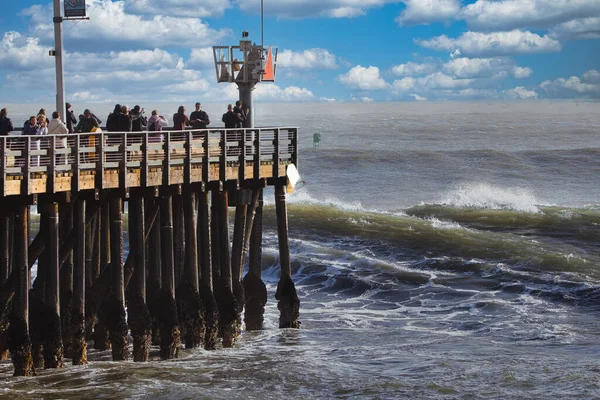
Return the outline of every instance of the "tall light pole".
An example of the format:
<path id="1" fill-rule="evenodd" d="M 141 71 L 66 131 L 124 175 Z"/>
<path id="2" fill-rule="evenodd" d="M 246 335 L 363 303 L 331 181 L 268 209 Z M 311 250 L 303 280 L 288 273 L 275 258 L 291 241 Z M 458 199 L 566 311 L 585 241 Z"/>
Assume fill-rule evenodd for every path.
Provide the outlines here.
<path id="1" fill-rule="evenodd" d="M 61 14 L 61 5 L 60 0 L 54 0 L 54 19 L 53 17 L 54 29 L 55 48 L 54 52 L 56 69 L 56 111 L 60 113 L 61 117 L 66 121 L 65 104 L 64 73 L 63 60 L 63 39 L 62 26 L 63 18 Z"/>

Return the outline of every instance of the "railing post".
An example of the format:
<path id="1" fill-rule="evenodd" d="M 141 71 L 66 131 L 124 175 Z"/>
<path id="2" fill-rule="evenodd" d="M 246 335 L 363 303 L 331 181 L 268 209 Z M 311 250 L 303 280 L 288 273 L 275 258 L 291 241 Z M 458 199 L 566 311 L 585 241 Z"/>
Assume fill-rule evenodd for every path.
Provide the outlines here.
<path id="1" fill-rule="evenodd" d="M 260 129 L 257 129 L 255 133 L 255 141 L 254 148 L 255 146 L 254 164 L 254 168 L 253 179 L 260 179 L 261 171 L 261 149 L 260 140 L 261 142 L 260 133 L 261 133 Z"/>
<path id="2" fill-rule="evenodd" d="M 225 129 L 221 131 L 221 141 L 220 139 L 221 154 L 219 162 L 219 180 L 224 183 L 226 180 L 226 137 L 227 129 L 226 131 Z"/>
<path id="3" fill-rule="evenodd" d="M 170 141 L 171 143 L 171 132 L 167 131 L 165 135 L 165 142 L 163 145 L 164 156 L 163 175 L 163 185 L 170 186 L 170 174 L 171 156 L 170 152 L 171 148 Z"/>
<path id="4" fill-rule="evenodd" d="M 79 191 L 80 185 L 80 161 L 81 163 L 79 150 L 80 146 L 81 138 L 80 134 L 76 134 L 74 138 L 75 140 L 75 145 L 73 149 L 75 158 L 74 163 L 72 169 L 72 191 L 76 193 Z"/>
<path id="5" fill-rule="evenodd" d="M 146 132 L 143 137 L 142 154 L 142 165 L 140 166 L 141 170 L 141 187 L 147 187 L 148 185 L 148 132 Z"/>
<path id="6" fill-rule="evenodd" d="M 184 165 L 184 180 L 185 184 L 190 184 L 192 180 L 192 135 L 193 135 L 192 131 L 188 131 L 186 137 L 186 159 Z"/>
<path id="7" fill-rule="evenodd" d="M 246 129 L 242 130 L 242 136 L 240 141 L 239 144 L 241 147 L 241 149 L 239 161 L 240 165 L 239 174 L 239 182 L 242 183 L 245 181 L 246 177 L 246 170 L 245 172 L 246 166 Z"/>
<path id="8" fill-rule="evenodd" d="M 105 135 L 102 133 L 100 133 L 97 143 L 97 151 L 98 159 L 96 165 L 96 180 L 95 184 L 97 189 L 99 190 L 103 189 L 104 185 L 104 155 Z"/>
<path id="9" fill-rule="evenodd" d="M 50 145 L 48 149 L 48 153 L 50 161 L 50 163 L 47 169 L 47 184 L 49 193 L 55 193 L 55 181 L 56 176 L 55 172 L 56 168 L 56 157 L 55 152 L 56 138 L 54 135 L 50 135 Z"/>
<path id="10" fill-rule="evenodd" d="M 293 149 L 292 162 L 298 170 L 299 167 L 298 164 L 298 130 L 297 128 L 293 128 L 292 132 L 293 136 Z"/>
<path id="11" fill-rule="evenodd" d="M 203 165 L 202 176 L 202 180 L 205 184 L 209 182 L 209 178 L 210 176 L 209 172 L 210 164 L 210 150 L 209 139 L 210 135 L 209 134 L 209 130 L 205 130 L 204 152 Z"/>
<path id="12" fill-rule="evenodd" d="M 120 183 L 119 185 L 121 190 L 125 193 L 127 189 L 127 137 L 127 133 L 123 133 L 122 136 L 121 152 L 120 173 L 119 179 Z"/>
<path id="13" fill-rule="evenodd" d="M 280 131 L 277 127 L 274 130 L 274 145 L 273 164 L 273 178 L 279 178 L 279 163 L 280 145 L 280 141 L 279 134 L 280 136 Z"/>
<path id="14" fill-rule="evenodd" d="M 23 151 L 24 156 L 24 168 L 23 175 L 25 187 L 25 195 L 30 195 L 30 170 L 31 162 L 30 155 L 31 141 L 31 137 L 27 135 L 25 142 L 26 147 Z"/>
<path id="15" fill-rule="evenodd" d="M 6 170 L 7 166 L 6 155 L 8 137 L 0 137 L 0 167 L 2 171 L 0 175 L 0 194 L 4 197 L 6 194 Z"/>

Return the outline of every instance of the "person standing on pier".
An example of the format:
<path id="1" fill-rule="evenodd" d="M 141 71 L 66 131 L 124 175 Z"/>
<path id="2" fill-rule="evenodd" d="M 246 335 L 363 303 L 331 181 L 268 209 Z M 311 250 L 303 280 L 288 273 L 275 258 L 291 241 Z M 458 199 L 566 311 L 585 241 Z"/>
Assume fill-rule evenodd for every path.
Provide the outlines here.
<path id="1" fill-rule="evenodd" d="M 186 127 L 190 125 L 190 121 L 188 117 L 185 113 L 185 109 L 184 106 L 180 106 L 177 113 L 173 115 L 173 122 L 174 126 L 173 129 L 176 130 L 184 130 L 185 128 Z"/>
<path id="2" fill-rule="evenodd" d="M 239 100 L 235 102 L 235 107 L 233 108 L 233 112 L 238 115 L 240 120 L 237 124 L 236 128 L 243 128 L 249 112 L 249 109 L 244 110 L 242 107 L 242 102 L 243 101 Z"/>
<path id="3" fill-rule="evenodd" d="M 67 126 L 61 121 L 59 113 L 55 111 L 52 115 L 52 119 L 49 124 L 48 129 L 48 134 L 53 135 L 64 135 L 69 133 L 69 130 Z"/>
<path id="4" fill-rule="evenodd" d="M 130 113 L 129 107 L 126 104 L 121 107 L 121 112 L 119 115 L 117 130 L 119 132 L 131 132 L 133 128 L 133 121 L 137 120 L 142 114 L 141 113 L 136 115 Z"/>
<path id="5" fill-rule="evenodd" d="M 225 128 L 236 128 L 238 124 L 241 120 L 241 118 L 238 114 L 234 113 L 232 104 L 228 104 L 227 108 L 227 112 L 222 116 L 222 122 L 224 122 L 225 126 Z"/>
<path id="6" fill-rule="evenodd" d="M 150 118 L 148 121 L 148 130 L 151 131 L 162 131 L 162 128 L 168 125 L 168 120 L 163 116 L 159 116 L 157 110 L 153 110 Z"/>
<path id="7" fill-rule="evenodd" d="M 96 118 L 93 117 L 89 109 L 85 109 L 83 116 L 80 121 L 76 128 L 77 132 L 85 133 L 92 132 L 93 129 L 99 126 Z"/>
<path id="8" fill-rule="evenodd" d="M 138 117 L 132 121 L 132 131 L 137 132 L 145 131 L 147 127 L 147 119 L 144 115 L 145 111 L 145 109 L 140 107 L 139 105 L 135 105 L 133 109 L 131 111 L 131 115 L 136 116 Z"/>
<path id="9" fill-rule="evenodd" d="M 191 113 L 190 117 L 190 121 L 193 129 L 204 129 L 210 124 L 210 120 L 208 115 L 203 109 L 202 111 L 201 103 L 197 102 L 195 105 L 195 111 Z"/>
<path id="10" fill-rule="evenodd" d="M 67 102 L 66 105 L 66 126 L 68 129 L 69 133 L 73 133 L 74 131 L 74 124 L 77 124 L 77 120 L 72 109 L 72 108 L 71 104 Z"/>
<path id="11" fill-rule="evenodd" d="M 31 116 L 28 121 L 25 122 L 23 129 L 23 135 L 36 135 L 37 130 L 38 128 L 37 124 L 37 120 L 35 116 Z"/>
<path id="12" fill-rule="evenodd" d="M 4 108 L 0 110 L 0 135 L 8 135 L 11 131 L 15 130 L 12 122 L 10 118 L 8 118 L 8 112 L 6 108 Z"/>

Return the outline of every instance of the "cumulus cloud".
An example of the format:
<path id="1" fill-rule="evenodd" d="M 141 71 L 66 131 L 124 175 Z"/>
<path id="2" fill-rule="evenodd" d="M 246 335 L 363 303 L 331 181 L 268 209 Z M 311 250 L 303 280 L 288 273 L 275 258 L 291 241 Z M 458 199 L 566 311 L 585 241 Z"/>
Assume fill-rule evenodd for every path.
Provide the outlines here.
<path id="1" fill-rule="evenodd" d="M 39 45 L 39 38 L 25 37 L 19 33 L 14 31 L 5 32 L 0 44 L 0 69 L 37 69 L 54 65 L 54 58 L 50 57 L 48 53 L 51 47 Z"/>
<path id="2" fill-rule="evenodd" d="M 415 78 L 411 77 L 407 77 L 402 79 L 394 81 L 391 86 L 392 90 L 392 92 L 396 94 L 408 92 L 414 88 L 417 82 Z"/>
<path id="3" fill-rule="evenodd" d="M 582 18 L 569 21 L 556 26 L 550 30 L 548 36 L 556 39 L 567 40 L 596 39 L 600 38 L 600 17 L 591 17 L 589 18 Z"/>
<path id="4" fill-rule="evenodd" d="M 506 90 L 504 92 L 505 96 L 512 99 L 533 99 L 538 98 L 538 93 L 534 90 L 529 90 L 522 86 L 519 86 L 512 89 Z"/>
<path id="5" fill-rule="evenodd" d="M 423 47 L 441 51 L 453 51 L 457 49 L 465 56 L 485 57 L 550 52 L 561 51 L 561 46 L 559 42 L 547 36 L 543 36 L 527 31 L 514 30 L 510 31 L 486 33 L 467 31 L 457 38 L 449 38 L 445 34 L 428 40 L 415 39 L 415 43 Z"/>
<path id="6" fill-rule="evenodd" d="M 391 68 L 391 72 L 396 76 L 415 76 L 420 75 L 429 74 L 437 70 L 438 66 L 434 64 L 430 64 L 426 63 L 422 64 L 411 62 L 406 63 L 397 65 Z"/>
<path id="7" fill-rule="evenodd" d="M 517 28 L 523 29 L 530 28 L 539 28 L 546 29 L 558 24 L 577 18 L 600 14 L 600 2 L 596 0 L 498 0 L 494 1 L 484 0 L 478 0 L 474 3 L 467 5 L 463 8 L 461 14 L 470 28 L 477 30 L 509 30 Z"/>
<path id="8" fill-rule="evenodd" d="M 421 96 L 413 93 L 414 94 L 410 94 L 411 98 L 412 96 L 415 101 L 427 101 L 427 98 Z"/>
<path id="9" fill-rule="evenodd" d="M 336 57 L 327 50 L 318 48 L 312 48 L 299 52 L 295 52 L 291 50 L 284 50 L 278 54 L 277 66 L 283 68 L 307 70 L 314 69 L 337 69 Z"/>
<path id="10" fill-rule="evenodd" d="M 367 0 L 363 1 L 351 0 L 308 0 L 304 1 L 290 0 L 282 0 L 269 4 L 264 10 L 267 15 L 272 15 L 281 18 L 297 19 L 311 17 L 348 18 L 363 16 L 371 8 L 380 7 L 388 3 L 396 3 L 398 0 Z M 244 11 L 251 14 L 260 14 L 260 3 L 254 0 L 237 0 L 236 4 Z"/>
<path id="11" fill-rule="evenodd" d="M 351 69 L 348 73 L 340 75 L 338 79 L 341 83 L 351 88 L 354 88 L 362 90 L 378 90 L 387 88 L 389 86 L 380 75 L 380 71 L 378 67 L 370 66 L 366 68 L 358 65 Z"/>
<path id="12" fill-rule="evenodd" d="M 420 87 L 428 89 L 455 89 L 464 88 L 469 86 L 475 81 L 472 79 L 458 79 L 451 76 L 447 75 L 442 72 L 436 72 L 425 77 L 419 78 L 416 80 Z"/>
<path id="13" fill-rule="evenodd" d="M 461 78 L 490 77 L 498 74 L 502 74 L 515 68 L 515 60 L 506 57 L 490 58 L 468 58 L 463 57 L 459 58 L 455 58 L 444 64 L 443 71 L 455 77 Z"/>
<path id="14" fill-rule="evenodd" d="M 270 83 L 268 84 L 261 84 L 256 86 L 255 92 L 257 100 L 268 101 L 305 101 L 314 99 L 314 94 L 309 90 L 305 88 L 300 88 L 295 86 L 291 86 L 284 88 L 282 88 L 275 84 Z"/>
<path id="15" fill-rule="evenodd" d="M 406 7 L 395 20 L 400 26 L 407 26 L 423 24 L 428 24 L 432 22 L 449 20 L 457 16 L 460 10 L 460 0 L 402 0 Z"/>
<path id="16" fill-rule="evenodd" d="M 547 95 L 551 97 L 564 98 L 572 97 L 572 96 L 596 98 L 600 97 L 600 73 L 596 70 L 591 70 L 584 73 L 582 77 L 572 76 L 568 78 L 559 78 L 553 81 L 547 80 L 540 84 L 540 88 L 545 91 Z"/>
<path id="17" fill-rule="evenodd" d="M 202 48 L 195 48 L 191 49 L 190 56 L 186 64 L 189 67 L 193 67 L 201 69 L 209 69 L 214 68 L 214 58 L 213 51 L 212 47 L 204 47 Z"/>
<path id="18" fill-rule="evenodd" d="M 155 15 L 166 15 L 188 17 L 196 18 L 217 17 L 223 16 L 225 10 L 231 8 L 231 3 L 227 0 L 204 0 L 200 2 L 193 0 L 127 0 L 126 5 L 126 10 L 136 14 Z"/>
<path id="19" fill-rule="evenodd" d="M 95 16 L 91 20 L 80 22 L 75 29 L 65 29 L 65 40 L 70 40 L 75 48 L 89 48 L 91 39 L 97 48 L 106 48 L 123 47 L 128 45 L 143 46 L 150 43 L 152 47 L 179 46 L 194 47 L 216 43 L 227 36 L 231 36 L 231 32 L 227 29 L 216 30 L 212 29 L 198 18 L 165 16 L 161 14 L 147 17 L 126 13 L 125 1 L 97 0 L 87 0 L 88 14 Z M 53 28 L 51 21 L 48 17 L 49 13 L 48 7 L 36 5 L 23 10 L 20 15 L 30 17 L 30 26 L 37 36 L 45 40 L 52 40 Z"/>
<path id="20" fill-rule="evenodd" d="M 512 73 L 514 77 L 518 79 L 527 78 L 533 73 L 532 69 L 528 67 L 524 67 L 516 66 L 512 69 Z"/>

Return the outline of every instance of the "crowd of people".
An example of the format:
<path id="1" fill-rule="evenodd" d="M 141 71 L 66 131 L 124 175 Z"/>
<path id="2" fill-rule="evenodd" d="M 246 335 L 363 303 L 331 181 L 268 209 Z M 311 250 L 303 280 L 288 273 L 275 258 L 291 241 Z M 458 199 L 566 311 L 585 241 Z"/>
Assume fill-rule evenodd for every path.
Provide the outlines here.
<path id="1" fill-rule="evenodd" d="M 40 135 L 95 132 L 99 130 L 103 121 L 87 108 L 77 119 L 70 103 L 66 103 L 66 117 L 62 119 L 60 113 L 56 111 L 52 113 L 52 121 L 46 117 L 46 110 L 42 108 L 36 116 L 31 116 L 23 125 L 23 135 Z M 114 110 L 108 115 L 105 128 L 109 132 L 129 132 L 160 131 L 169 125 L 168 119 L 156 110 L 152 110 L 150 118 L 145 117 L 145 109 L 137 105 L 132 110 L 126 105 L 116 104 Z M 206 129 L 211 123 L 209 116 L 202 108 L 201 102 L 196 102 L 194 111 L 188 117 L 184 105 L 180 106 L 172 118 L 172 130 L 199 129 Z M 249 114 L 249 109 L 243 109 L 242 101 L 237 101 L 234 107 L 231 103 L 227 105 L 227 112 L 223 114 L 221 119 L 224 124 L 225 128 L 244 128 Z M 0 135 L 7 135 L 16 130 L 15 126 L 9 117 L 7 108 L 1 108 L 0 113 Z"/>

